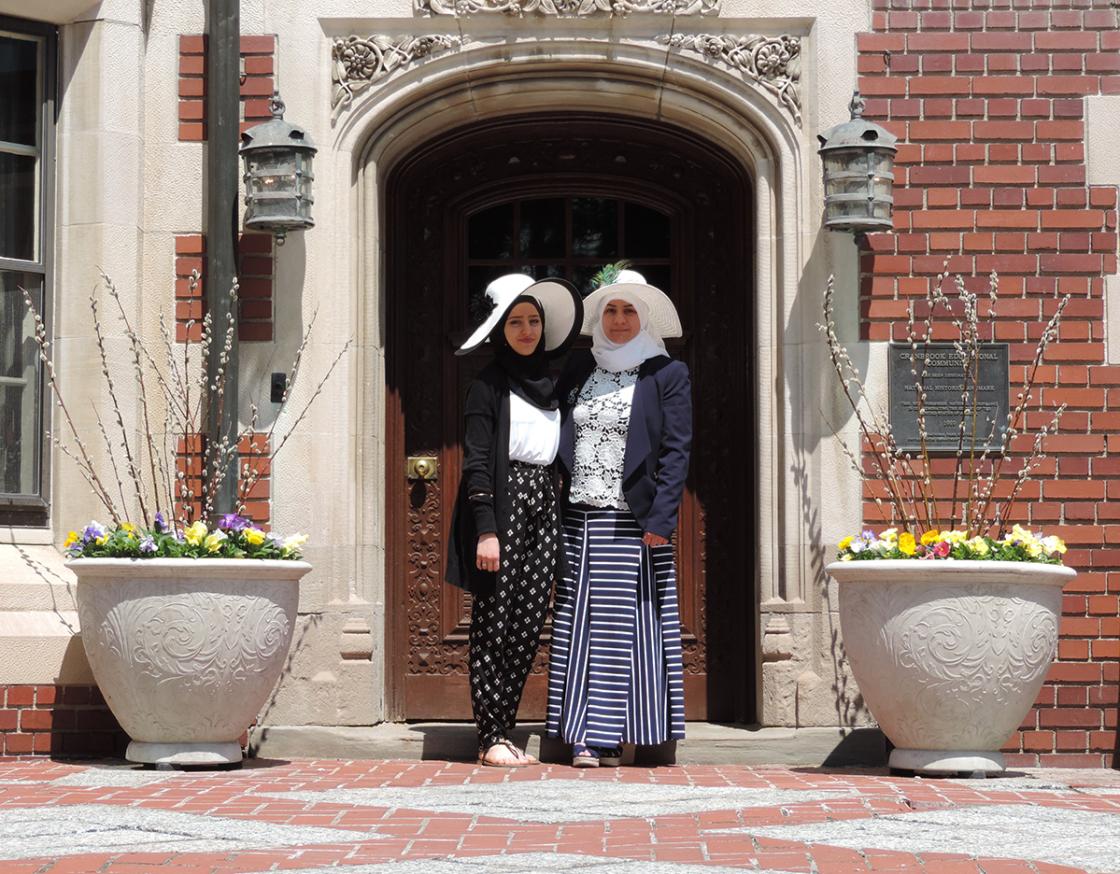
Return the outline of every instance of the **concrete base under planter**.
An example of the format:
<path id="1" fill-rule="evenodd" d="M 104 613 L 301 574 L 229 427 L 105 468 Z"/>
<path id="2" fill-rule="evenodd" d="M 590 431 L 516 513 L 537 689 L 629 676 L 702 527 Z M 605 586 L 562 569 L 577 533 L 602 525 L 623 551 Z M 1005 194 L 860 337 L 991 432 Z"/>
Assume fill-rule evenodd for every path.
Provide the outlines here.
<path id="1" fill-rule="evenodd" d="M 1004 756 L 997 751 L 947 750 L 923 750 L 896 748 L 890 753 L 889 766 L 893 769 L 912 771 L 917 773 L 938 775 L 981 772 L 985 774 L 997 774 L 1005 771 Z"/>
<path id="2" fill-rule="evenodd" d="M 216 766 L 234 764 L 243 761 L 240 743 L 159 743 L 132 741 L 127 748 L 126 757 L 129 761 L 145 764 L 159 764 L 177 766 Z"/>

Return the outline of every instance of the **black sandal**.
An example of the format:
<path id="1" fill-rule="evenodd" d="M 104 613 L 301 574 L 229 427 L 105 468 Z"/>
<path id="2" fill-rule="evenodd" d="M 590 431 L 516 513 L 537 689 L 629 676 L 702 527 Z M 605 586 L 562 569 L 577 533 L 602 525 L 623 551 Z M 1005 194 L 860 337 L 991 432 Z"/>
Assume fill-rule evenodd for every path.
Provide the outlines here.
<path id="1" fill-rule="evenodd" d="M 524 767 L 530 763 L 525 760 L 524 754 L 511 742 L 503 739 L 495 742 L 484 749 L 480 749 L 477 764 L 490 767 L 499 767 L 515 769 Z M 491 751 L 499 747 L 503 748 L 515 757 L 513 762 L 493 761 L 487 758 Z"/>

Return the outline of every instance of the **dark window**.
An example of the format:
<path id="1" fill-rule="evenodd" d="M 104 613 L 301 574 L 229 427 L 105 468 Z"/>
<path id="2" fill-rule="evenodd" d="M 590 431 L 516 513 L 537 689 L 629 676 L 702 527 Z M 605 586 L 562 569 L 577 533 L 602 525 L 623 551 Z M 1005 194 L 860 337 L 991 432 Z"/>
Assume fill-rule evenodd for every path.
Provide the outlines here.
<path id="1" fill-rule="evenodd" d="M 54 86 L 55 30 L 48 26 L 0 16 L 0 525 L 45 525 L 47 520 L 47 482 L 44 443 L 44 379 L 34 335 L 34 323 L 25 304 L 24 291 L 29 294 L 37 310 L 46 318 L 50 307 L 50 253 L 52 234 L 51 198 L 54 113 Z"/>

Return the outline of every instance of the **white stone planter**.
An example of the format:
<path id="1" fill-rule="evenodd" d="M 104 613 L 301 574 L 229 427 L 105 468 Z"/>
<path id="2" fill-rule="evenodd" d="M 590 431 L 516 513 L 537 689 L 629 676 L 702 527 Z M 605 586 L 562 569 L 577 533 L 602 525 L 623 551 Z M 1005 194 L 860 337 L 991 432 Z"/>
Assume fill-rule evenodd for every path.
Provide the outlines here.
<path id="1" fill-rule="evenodd" d="M 77 601 L 83 643 L 93 674 L 110 708 L 131 739 L 126 755 L 133 762 L 185 765 L 222 765 L 241 761 L 240 736 L 258 714 L 279 677 L 289 650 L 298 604 L 299 581 L 312 567 L 303 561 L 216 559 L 79 559 L 67 563 L 78 578 Z"/>
<path id="2" fill-rule="evenodd" d="M 824 569 L 839 583 L 839 611 L 844 644 L 855 679 L 873 716 L 895 747 L 890 757 L 890 767 L 930 773 L 1002 772 L 1005 763 L 999 750 L 1017 728 L 1037 697 L 1056 652 L 1062 587 L 1076 575 L 1076 570 L 1054 565 L 1008 562 L 893 560 L 833 562 Z"/>

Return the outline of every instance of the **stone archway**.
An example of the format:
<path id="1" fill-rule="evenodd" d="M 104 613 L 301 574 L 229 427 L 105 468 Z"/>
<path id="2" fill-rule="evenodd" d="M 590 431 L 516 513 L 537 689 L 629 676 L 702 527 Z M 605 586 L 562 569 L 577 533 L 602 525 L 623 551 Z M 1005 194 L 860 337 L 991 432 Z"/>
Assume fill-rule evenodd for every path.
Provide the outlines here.
<path id="1" fill-rule="evenodd" d="M 791 687 L 778 696 L 762 687 L 761 631 L 777 615 L 784 633 L 819 635 L 821 603 L 813 562 L 811 526 L 804 512 L 805 501 L 822 494 L 820 459 L 810 464 L 802 481 L 792 482 L 792 459 L 803 451 L 803 438 L 817 430 L 822 365 L 808 346 L 813 314 L 800 312 L 802 283 L 823 284 L 824 263 L 807 273 L 808 249 L 819 228 L 819 218 L 808 214 L 815 183 L 806 179 L 802 166 L 810 146 L 805 135 L 778 107 L 733 76 L 715 76 L 701 63 L 685 63 L 669 71 L 650 62 L 658 55 L 640 46 L 556 40 L 545 54 L 525 44 L 490 46 L 425 63 L 421 75 L 400 77 L 393 89 L 375 91 L 355 103 L 338 129 L 338 157 L 352 163 L 356 211 L 352 237 L 362 242 L 354 257 L 355 316 L 367 342 L 356 385 L 383 385 L 385 310 L 391 282 L 384 259 L 384 244 L 392 218 L 386 211 L 387 182 L 394 168 L 421 144 L 467 121 L 484 121 L 525 112 L 587 111 L 677 125 L 727 151 L 751 181 L 754 195 L 750 217 L 757 270 L 740 292 L 754 302 L 754 335 L 747 340 L 755 352 L 752 386 L 758 398 L 755 465 L 758 515 L 752 536 L 753 566 L 743 568 L 743 582 L 758 609 L 753 666 L 759 691 L 759 722 L 791 725 L 795 672 L 781 681 Z M 357 484 L 358 524 L 370 519 L 378 537 L 359 559 L 358 577 L 370 580 L 370 600 L 384 605 L 389 585 L 382 571 L 387 538 L 379 520 L 387 517 L 383 420 L 386 398 L 376 392 L 357 400 L 358 415 L 368 430 L 359 440 L 364 475 Z M 827 660 L 828 646 L 813 642 Z"/>

